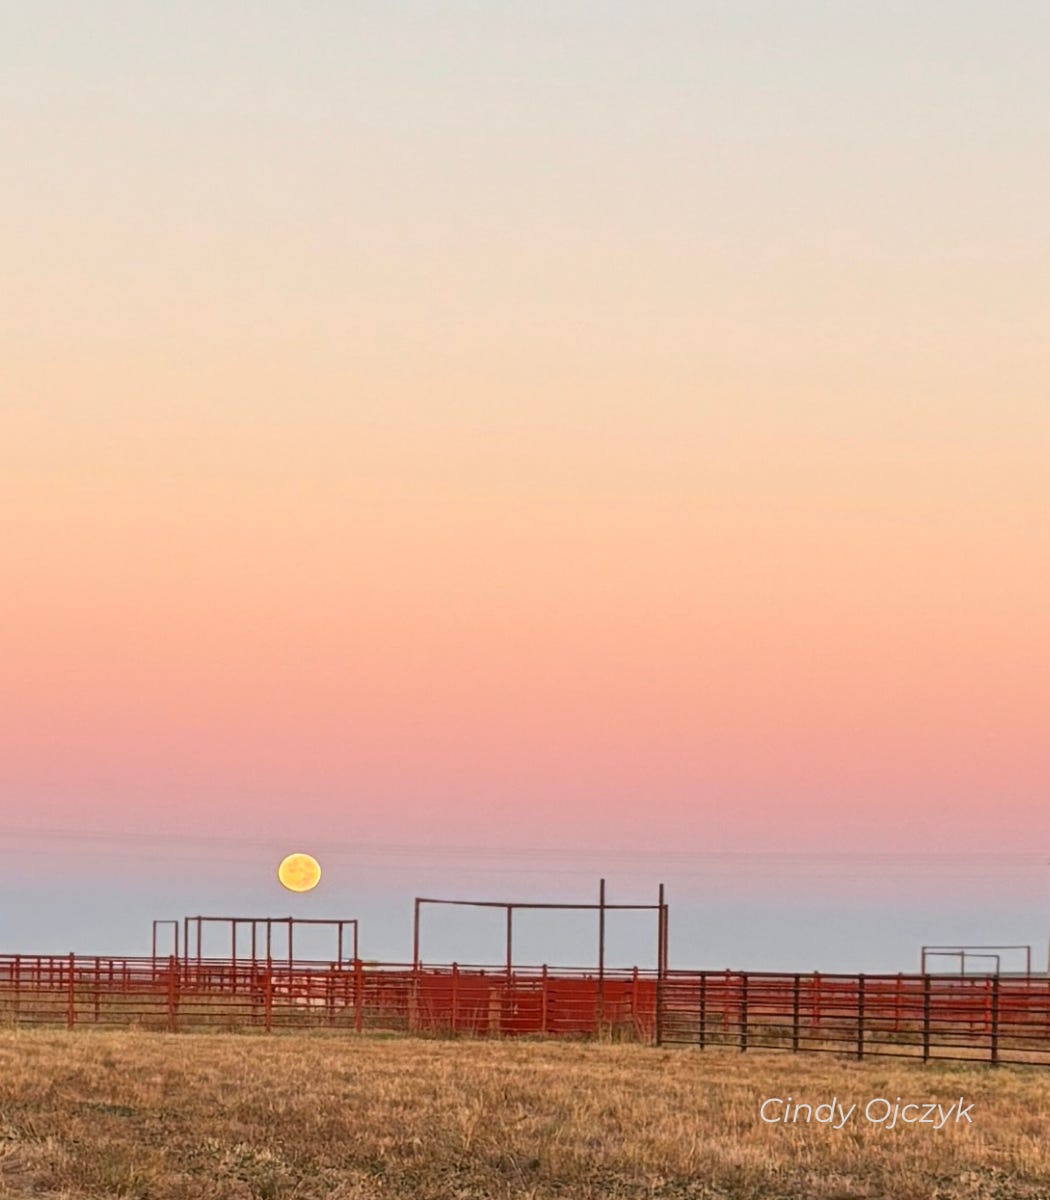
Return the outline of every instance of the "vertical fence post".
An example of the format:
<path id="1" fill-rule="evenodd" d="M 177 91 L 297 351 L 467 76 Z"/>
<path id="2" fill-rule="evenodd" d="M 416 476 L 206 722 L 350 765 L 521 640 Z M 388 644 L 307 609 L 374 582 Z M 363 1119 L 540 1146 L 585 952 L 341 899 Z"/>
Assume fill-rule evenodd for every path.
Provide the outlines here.
<path id="1" fill-rule="evenodd" d="M 630 990 L 630 1008 L 631 1028 L 633 1032 L 633 1036 L 637 1037 L 639 1028 L 638 1003 L 639 972 L 637 966 L 633 966 Z"/>
<path id="2" fill-rule="evenodd" d="M 549 1008 L 549 976 L 548 967 L 545 962 L 541 968 L 541 1009 L 540 1032 L 547 1035 L 548 1030 Z"/>
<path id="3" fill-rule="evenodd" d="M 701 1050 L 706 1048 L 707 1003 L 706 988 L 706 974 L 701 972 L 699 978 L 699 1014 L 698 1043 Z"/>
<path id="4" fill-rule="evenodd" d="M 858 1060 L 862 1060 L 864 1056 L 865 1018 L 865 975 L 861 972 L 858 976 L 857 993 L 857 1021 L 856 1044 L 856 1056 Z"/>
<path id="5" fill-rule="evenodd" d="M 998 973 L 991 978 L 991 1026 L 990 1049 L 990 1060 L 992 1066 L 999 1066 L 1000 1003 L 1000 979 Z"/>
<path id="6" fill-rule="evenodd" d="M 510 982 L 513 970 L 513 904 L 506 904 L 506 945 L 505 949 L 506 967 L 506 975 L 508 983 Z"/>
<path id="7" fill-rule="evenodd" d="M 406 1016 L 407 1028 L 409 1032 L 417 1032 L 419 1028 L 419 999 L 421 972 L 418 967 L 413 969 L 410 983 L 406 998 Z"/>
<path id="8" fill-rule="evenodd" d="M 606 880 L 602 878 L 599 884 L 599 897 L 598 980 L 596 1002 L 596 1033 L 600 1037 L 604 1031 L 605 1019 L 605 956 L 606 922 L 605 904 L 606 890 Z"/>
<path id="9" fill-rule="evenodd" d="M 923 976 L 923 1005 L 922 1028 L 922 1057 L 924 1063 L 929 1061 L 931 1045 L 931 978 L 928 973 Z"/>
<path id="10" fill-rule="evenodd" d="M 360 1033 L 365 1026 L 365 977 L 364 970 L 361 966 L 361 961 L 355 953 L 354 958 L 354 1033 Z"/>
<path id="11" fill-rule="evenodd" d="M 338 962 L 329 964 L 325 989 L 325 1022 L 330 1026 L 335 1023 L 336 998 L 337 972 L 339 968 Z"/>
<path id="12" fill-rule="evenodd" d="M 273 1024 L 273 983 L 272 972 L 273 968 L 272 959 L 268 955 L 264 981 L 263 994 L 264 1016 L 264 1029 L 266 1033 L 272 1032 Z"/>
<path id="13" fill-rule="evenodd" d="M 1037 991 L 1037 995 L 1042 994 L 1042 1009 L 1044 1020 L 1044 1035 L 1050 1035 L 1050 996 L 1048 996 L 1047 988 L 1050 987 L 1050 974 L 1047 979 Z M 1031 980 L 1027 986 L 1028 994 L 1030 995 Z"/>
<path id="14" fill-rule="evenodd" d="M 171 956 L 168 961 L 167 984 L 167 1005 L 168 1027 L 169 1031 L 175 1032 L 177 1028 L 177 1006 L 176 973 L 177 966 L 175 957 Z"/>
<path id="15" fill-rule="evenodd" d="M 354 963 L 354 1031 L 360 1033 L 363 1027 L 363 979 L 362 964 L 360 958 L 355 956 Z"/>
<path id="16" fill-rule="evenodd" d="M 654 1025 L 653 1038 L 655 1046 L 660 1047 L 663 1042 L 663 1024 L 662 1017 L 663 1003 L 662 980 L 658 973 L 654 987 Z"/>
<path id="17" fill-rule="evenodd" d="M 68 959 L 67 1022 L 68 1029 L 74 1028 L 76 1018 L 75 968 L 75 959 L 74 952 L 69 952 Z"/>
<path id="18" fill-rule="evenodd" d="M 740 1012 L 740 1033 L 739 1048 L 741 1052 L 746 1052 L 748 1043 L 748 975 L 745 971 L 739 974 L 740 984 L 739 1000 Z"/>
<path id="19" fill-rule="evenodd" d="M 458 991 L 459 973 L 458 964 L 453 962 L 451 966 L 451 981 L 450 986 L 451 990 L 450 1003 L 450 1032 L 455 1033 L 458 1027 Z"/>
<path id="20" fill-rule="evenodd" d="M 661 1046 L 663 1042 L 663 1018 L 664 996 L 665 952 L 666 943 L 665 938 L 666 912 L 664 883 L 660 883 L 658 889 L 657 956 L 657 972 L 655 986 L 654 1039 L 655 1046 Z"/>
<path id="21" fill-rule="evenodd" d="M 793 978 L 792 1023 L 792 1052 L 798 1052 L 800 1048 L 801 988 L 801 979 L 799 974 L 795 974 Z"/>
<path id="22" fill-rule="evenodd" d="M 901 1027 L 901 1017 L 903 986 L 903 973 L 898 973 L 896 981 L 894 1015 L 894 1033 L 899 1032 Z"/>
<path id="23" fill-rule="evenodd" d="M 821 979 L 819 971 L 814 971 L 812 975 L 811 1018 L 811 1023 L 815 1031 L 819 1031 L 821 1027 L 821 1016 L 822 1000 Z"/>
<path id="24" fill-rule="evenodd" d="M 992 1003 L 991 999 L 992 981 L 993 976 L 987 976 L 984 982 L 984 998 L 983 1031 L 987 1035 L 990 1031 L 992 1022 L 991 1017 L 991 1007 Z M 971 1036 L 974 1032 L 974 1020 L 971 1013 L 970 1030 Z"/>

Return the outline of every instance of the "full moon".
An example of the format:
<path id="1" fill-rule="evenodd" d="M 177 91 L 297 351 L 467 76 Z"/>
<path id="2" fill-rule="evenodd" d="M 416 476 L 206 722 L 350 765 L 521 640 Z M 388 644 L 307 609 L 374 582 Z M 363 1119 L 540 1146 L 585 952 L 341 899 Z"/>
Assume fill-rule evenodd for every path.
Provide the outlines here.
<path id="1" fill-rule="evenodd" d="M 294 892 L 306 892 L 317 886 L 321 876 L 320 864 L 311 855 L 304 853 L 294 853 L 285 857 L 281 862 L 277 872 L 280 883 L 287 889 Z"/>

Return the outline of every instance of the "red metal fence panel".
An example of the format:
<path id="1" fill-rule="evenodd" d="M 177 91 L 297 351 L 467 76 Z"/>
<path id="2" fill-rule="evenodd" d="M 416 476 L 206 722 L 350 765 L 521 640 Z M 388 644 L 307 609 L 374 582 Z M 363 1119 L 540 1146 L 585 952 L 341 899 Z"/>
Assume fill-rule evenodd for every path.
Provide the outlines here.
<path id="1" fill-rule="evenodd" d="M 1050 978 L 1029 976 L 849 975 L 700 971 L 582 970 L 454 964 L 434 966 L 347 961 L 111 957 L 0 955 L 0 1024 L 135 1027 L 167 1031 L 326 1029 L 345 1032 L 386 1030 L 428 1035 L 601 1037 L 707 1048 L 833 1052 L 861 1058 L 871 1055 L 1050 1065 Z"/>

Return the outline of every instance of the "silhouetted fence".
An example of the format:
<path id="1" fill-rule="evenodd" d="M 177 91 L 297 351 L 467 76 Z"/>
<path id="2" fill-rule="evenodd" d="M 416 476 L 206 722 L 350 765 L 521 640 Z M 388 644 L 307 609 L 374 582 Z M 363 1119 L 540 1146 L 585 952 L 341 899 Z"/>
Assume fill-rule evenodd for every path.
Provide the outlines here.
<path id="1" fill-rule="evenodd" d="M 132 958 L 0 955 L 0 1024 L 138 1027 L 172 1031 L 322 1029 L 350 1032 L 385 1030 L 423 1034 L 599 1036 L 658 1044 L 748 1050 L 822 1051 L 861 1058 L 871 1055 L 1050 1065 L 1050 980 L 1030 976 L 842 975 L 691 971 L 593 970 L 462 965 L 418 966 L 361 961 L 324 962 L 227 959 Z"/>

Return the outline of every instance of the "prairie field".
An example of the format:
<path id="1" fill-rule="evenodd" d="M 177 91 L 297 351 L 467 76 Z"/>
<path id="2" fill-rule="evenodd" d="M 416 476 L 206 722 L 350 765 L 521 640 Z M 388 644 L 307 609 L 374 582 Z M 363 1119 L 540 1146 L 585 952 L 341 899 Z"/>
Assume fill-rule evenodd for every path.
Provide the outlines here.
<path id="1" fill-rule="evenodd" d="M 129 1197 L 144 1200 L 464 1200 L 513 1198 L 587 1200 L 790 1198 L 796 1200 L 1044 1199 L 1050 1195 L 1050 1150 L 1047 1145 L 1050 1074 L 1040 1070 L 852 1061 L 818 1056 L 658 1050 L 642 1046 L 544 1041 L 431 1040 L 372 1036 L 208 1034 L 13 1030 L 0 1032 L 0 1197 L 93 1198 Z M 758 1118 L 761 1102 L 771 1096 L 814 1104 L 864 1104 L 875 1097 L 950 1104 L 962 1096 L 973 1106 L 971 1121 L 884 1127 L 856 1118 L 837 1129 L 815 1124 L 765 1124 Z"/>

